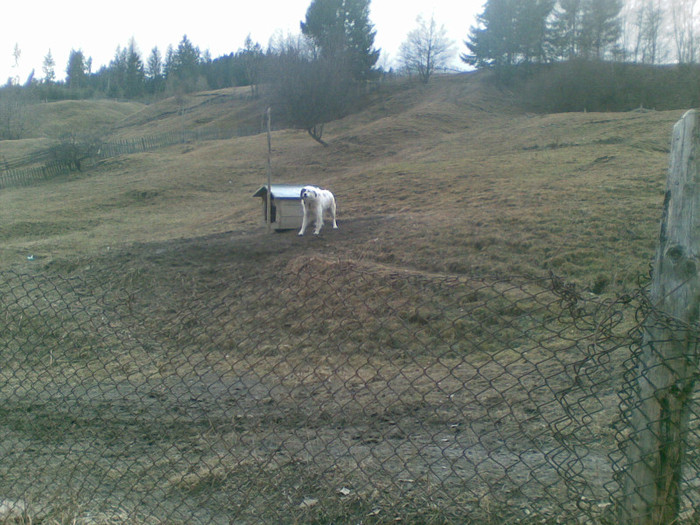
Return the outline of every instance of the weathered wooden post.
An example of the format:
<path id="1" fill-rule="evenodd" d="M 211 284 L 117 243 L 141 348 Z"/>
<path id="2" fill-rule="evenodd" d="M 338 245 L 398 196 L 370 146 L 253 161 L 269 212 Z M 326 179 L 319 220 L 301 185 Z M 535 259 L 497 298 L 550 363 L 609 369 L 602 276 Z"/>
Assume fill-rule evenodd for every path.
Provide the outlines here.
<path id="1" fill-rule="evenodd" d="M 619 521 L 624 524 L 657 525 L 674 523 L 680 511 L 682 472 L 692 394 L 698 372 L 698 327 L 700 301 L 700 111 L 692 110 L 686 113 L 673 129 L 672 147 L 659 241 L 655 258 L 650 296 L 652 311 L 645 323 L 643 345 L 637 369 L 637 382 L 630 414 L 631 428 L 626 453 L 627 464 L 622 476 L 623 492 L 619 507 Z"/>
<path id="2" fill-rule="evenodd" d="M 271 107 L 266 108 L 267 143 L 268 147 L 267 164 L 267 184 L 266 207 L 266 214 L 267 232 L 271 233 L 271 201 L 272 197 L 271 192 L 271 157 L 272 153 L 271 142 Z"/>

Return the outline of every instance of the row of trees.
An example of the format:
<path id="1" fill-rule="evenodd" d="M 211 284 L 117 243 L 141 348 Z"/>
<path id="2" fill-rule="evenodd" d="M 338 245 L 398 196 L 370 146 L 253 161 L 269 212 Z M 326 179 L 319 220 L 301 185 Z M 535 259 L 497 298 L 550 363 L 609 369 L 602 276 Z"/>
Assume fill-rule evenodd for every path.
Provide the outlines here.
<path id="1" fill-rule="evenodd" d="M 466 64 L 480 68 L 491 67 L 501 70 L 523 64 L 537 64 L 575 60 L 609 60 L 649 64 L 698 62 L 700 56 L 700 0 L 487 0 L 465 40 L 467 51 L 460 56 Z M 132 99 L 152 95 L 240 85 L 258 85 L 264 62 L 279 64 L 280 55 L 289 56 L 289 41 L 271 42 L 266 52 L 248 37 L 242 50 L 212 60 L 208 51 L 202 52 L 185 35 L 176 48 L 169 46 L 164 54 L 157 46 L 143 59 L 133 38 L 125 47 L 118 48 L 112 62 L 92 72 L 92 62 L 79 50 L 70 52 L 66 82 L 56 82 L 55 62 L 50 53 L 44 58 L 42 83 L 30 78 L 28 85 L 43 87 L 42 98 L 86 96 L 106 96 Z M 301 25 L 301 36 L 309 41 L 314 60 L 327 61 L 342 49 L 353 50 L 343 56 L 343 65 L 355 80 L 366 80 L 376 74 L 375 66 L 380 52 L 373 47 L 375 32 L 369 20 L 369 0 L 313 0 Z M 454 53 L 453 42 L 447 38 L 445 30 L 431 18 L 429 22 L 419 18 L 417 28 L 410 32 L 401 47 L 396 65 L 426 81 L 437 68 L 444 66 Z M 14 54 L 16 62 L 21 51 L 16 48 Z"/>
<path id="2" fill-rule="evenodd" d="M 250 85 L 255 93 L 265 71 L 272 74 L 286 59 L 294 63 L 300 60 L 318 62 L 315 69 L 333 68 L 337 77 L 339 66 L 354 82 L 363 82 L 377 77 L 382 72 L 375 67 L 381 51 L 374 47 L 375 30 L 369 19 L 370 0 L 311 0 L 305 20 L 300 23 L 300 35 L 272 38 L 266 51 L 248 36 L 243 47 L 236 52 L 213 59 L 208 51 L 203 52 L 184 35 L 177 47 L 169 46 L 164 54 L 157 46 L 144 58 L 133 38 L 123 47 L 118 47 L 111 62 L 94 71 L 92 60 L 80 49 L 71 51 L 65 71 L 65 81 L 57 80 L 57 66 L 50 50 L 45 57 L 42 66 L 43 77 L 40 81 L 32 75 L 22 87 L 33 89 L 39 99 L 48 100 L 102 96 L 127 99 L 140 99 L 205 89 Z M 417 28 L 409 33 L 406 41 L 401 48 L 397 66 L 425 81 L 454 55 L 453 42 L 447 39 L 444 27 L 438 27 L 434 19 L 427 22 L 419 17 Z M 11 79 L 5 87 L 17 87 L 20 79 Z M 21 51 L 16 49 L 16 61 Z"/>
<path id="3" fill-rule="evenodd" d="M 0 110 L 0 138 L 16 138 L 17 90 L 29 93 L 37 99 L 49 99 L 104 96 L 133 99 L 242 85 L 250 85 L 253 96 L 265 96 L 265 103 L 273 107 L 277 122 L 307 130 L 314 139 L 322 143 L 323 124 L 343 116 L 357 107 L 368 81 L 378 76 L 379 50 L 374 47 L 376 32 L 369 18 L 370 0 L 311 0 L 298 35 L 273 39 L 265 51 L 248 37 L 239 51 L 214 59 L 184 36 L 177 47 L 169 46 L 164 55 L 155 47 L 144 62 L 134 41 L 117 50 L 111 63 L 93 72 L 91 61 L 80 50 L 70 53 L 65 82 L 56 82 L 55 63 L 50 53 L 44 58 L 42 82 L 30 78 L 25 88 L 10 85 L 0 91 L 0 107 L 9 100 L 8 111 Z M 637 60 L 654 64 L 669 54 L 674 42 L 679 61 L 697 60 L 699 41 L 694 11 L 696 0 L 626 0 L 568 0 L 487 0 L 465 42 L 468 51 L 460 56 L 465 63 L 480 68 L 493 68 L 500 72 L 523 71 L 523 65 L 629 62 Z M 442 25 L 421 18 L 400 49 L 399 60 L 402 67 L 425 82 L 454 55 L 454 46 Z M 547 86 L 556 86 L 573 78 L 567 93 L 574 87 L 586 86 L 591 68 L 567 70 L 567 76 L 540 78 L 530 93 L 547 93 Z M 621 85 L 634 86 L 611 77 L 600 97 L 606 99 L 606 109 L 615 109 L 619 95 L 608 91 Z M 638 96 L 626 94 L 625 107 L 635 103 Z M 542 75 L 543 68 L 524 68 Z M 266 87 L 264 94 L 258 91 L 260 84 Z M 686 95 L 680 92 L 678 100 L 686 100 Z M 694 83 L 692 74 L 684 82 Z"/>
<path id="4" fill-rule="evenodd" d="M 550 63 L 556 61 L 587 60 L 629 62 L 651 64 L 668 63 L 674 61 L 682 64 L 697 62 L 700 57 L 700 18 L 696 12 L 700 7 L 698 0 L 488 0 L 465 41 L 468 51 L 461 55 L 463 62 L 478 67 L 492 67 L 502 71 L 516 65 Z"/>
<path id="5" fill-rule="evenodd" d="M 185 35 L 176 48 L 169 47 L 164 56 L 155 47 L 144 62 L 133 39 L 125 48 L 119 48 L 110 64 L 93 73 L 91 61 L 79 50 L 70 52 L 65 82 L 55 82 L 55 63 L 49 52 L 43 63 L 44 82 L 31 80 L 24 86 L 9 85 L 0 92 L 0 101 L 21 92 L 26 96 L 32 95 L 37 99 L 49 99 L 103 96 L 126 98 L 140 98 L 151 95 L 188 93 L 197 90 L 246 85 L 251 87 L 252 96 L 265 96 L 265 103 L 272 106 L 278 122 L 307 130 L 314 139 L 322 143 L 323 124 L 344 115 L 354 107 L 367 82 L 379 75 L 376 66 L 380 51 L 373 46 L 376 32 L 369 18 L 370 0 L 312 0 L 300 29 L 301 35 L 282 37 L 272 40 L 266 52 L 248 37 L 242 50 L 212 60 L 207 51 L 203 53 Z M 0 129 L 0 138 L 17 138 L 17 133 L 5 134 Z M 258 88 L 263 83 L 266 87 L 265 93 L 259 93 Z"/>
<path id="6" fill-rule="evenodd" d="M 468 51 L 460 56 L 470 66 L 503 69 L 522 64 L 536 64 L 576 60 L 609 60 L 649 64 L 668 63 L 673 55 L 678 63 L 692 63 L 700 60 L 700 23 L 695 10 L 700 0 L 488 0 L 465 42 Z M 278 65 L 280 56 L 292 57 L 289 52 L 289 40 L 272 42 L 266 52 L 248 37 L 243 48 L 234 53 L 212 60 L 208 52 L 203 53 L 184 36 L 176 49 L 169 45 L 164 57 L 156 46 L 144 63 L 133 39 L 125 48 L 119 48 L 112 62 L 95 73 L 81 51 L 73 51 L 69 59 L 66 86 L 73 91 L 84 89 L 114 97 L 133 98 L 163 93 L 240 85 L 258 85 L 265 60 Z M 373 48 L 375 32 L 369 20 L 369 0 L 313 0 L 301 25 L 301 36 L 309 40 L 314 60 L 327 61 L 343 48 L 354 50 L 344 55 L 342 63 L 354 80 L 367 80 L 378 72 L 374 69 L 380 51 Z M 446 64 L 454 52 L 453 43 L 432 17 L 428 22 L 419 17 L 417 28 L 410 32 L 400 49 L 398 61 L 401 68 L 427 82 L 434 71 Z M 53 61 L 49 53 L 44 64 L 45 79 L 54 80 Z"/>
<path id="7" fill-rule="evenodd" d="M 55 63 L 50 53 L 43 59 L 44 82 L 33 86 L 48 98 L 103 96 L 115 98 L 140 99 L 149 96 L 188 92 L 204 89 L 215 89 L 232 86 L 257 84 L 260 64 L 264 55 L 261 46 L 247 37 L 243 48 L 234 53 L 212 59 L 208 51 L 203 52 L 184 35 L 176 48 L 169 46 L 163 55 L 158 47 L 154 47 L 144 62 L 136 43 L 133 39 L 124 47 L 119 47 L 110 63 L 93 73 L 91 60 L 80 50 L 72 50 L 69 56 L 65 83 L 55 83 Z"/>
<path id="8" fill-rule="evenodd" d="M 665 109 L 695 106 L 700 99 L 700 19 L 695 11 L 699 0 L 487 0 L 465 42 L 468 51 L 460 56 L 462 60 L 473 67 L 495 69 L 498 79 L 514 86 L 524 104 L 535 110 L 548 112 L 589 110 L 606 111 L 628 110 L 642 106 L 650 108 Z M 674 67 L 667 67 L 675 61 Z"/>

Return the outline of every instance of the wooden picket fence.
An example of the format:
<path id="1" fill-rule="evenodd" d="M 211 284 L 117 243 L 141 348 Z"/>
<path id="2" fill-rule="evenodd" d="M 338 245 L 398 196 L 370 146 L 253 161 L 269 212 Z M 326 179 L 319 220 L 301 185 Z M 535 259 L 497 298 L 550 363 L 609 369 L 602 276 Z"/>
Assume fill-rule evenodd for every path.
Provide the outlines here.
<path id="1" fill-rule="evenodd" d="M 226 140 L 234 137 L 254 135 L 263 132 L 259 127 L 246 127 L 230 129 L 208 129 L 177 131 L 131 139 L 126 139 L 105 143 L 101 148 L 99 154 L 100 158 L 104 158 L 150 151 L 173 145 L 211 140 Z"/>
<path id="2" fill-rule="evenodd" d="M 5 170 L 0 172 L 0 189 L 12 187 L 22 187 L 34 185 L 38 182 L 54 178 L 59 176 L 66 175 L 71 171 L 67 164 L 59 162 L 51 162 L 41 166 L 19 169 L 15 169 Z"/>

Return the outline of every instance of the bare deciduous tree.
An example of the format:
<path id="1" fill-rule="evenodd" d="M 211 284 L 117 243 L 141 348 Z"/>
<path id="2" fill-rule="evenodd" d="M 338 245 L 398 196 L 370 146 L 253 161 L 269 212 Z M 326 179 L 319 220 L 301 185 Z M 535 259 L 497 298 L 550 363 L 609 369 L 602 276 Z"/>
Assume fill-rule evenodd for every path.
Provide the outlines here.
<path id="1" fill-rule="evenodd" d="M 622 45 L 632 60 L 636 63 L 657 64 L 666 58 L 666 43 L 663 32 L 666 12 L 662 5 L 662 0 L 628 0 L 622 17 L 624 23 Z"/>
<path id="2" fill-rule="evenodd" d="M 19 72 L 19 66 L 20 58 L 22 53 L 18 43 L 15 43 L 13 54 L 14 62 L 13 68 L 15 72 L 14 78 L 13 76 L 12 83 L 15 85 L 19 85 L 20 81 Z"/>
<path id="3" fill-rule="evenodd" d="M 76 134 L 71 132 L 61 136 L 58 143 L 50 149 L 50 153 L 53 160 L 67 166 L 72 170 L 81 171 L 84 162 L 89 159 L 94 158 L 98 153 L 103 143 L 101 132 L 92 132 L 84 134 Z"/>
<path id="4" fill-rule="evenodd" d="M 401 63 L 409 73 L 416 73 L 422 82 L 428 83 L 435 70 L 445 66 L 454 53 L 453 42 L 447 38 L 447 32 L 443 24 L 439 27 L 432 16 L 427 22 L 420 15 L 417 19 L 418 27 L 407 34 L 407 40 L 402 43 L 399 51 Z"/>
<path id="5" fill-rule="evenodd" d="M 697 0 L 671 0 L 670 6 L 673 30 L 673 35 L 677 56 L 678 63 L 691 63 L 695 61 L 697 57 L 698 38 L 696 24 L 696 10 Z"/>
<path id="6" fill-rule="evenodd" d="M 654 64 L 658 63 L 661 58 L 662 52 L 662 44 L 660 38 L 664 17 L 664 13 L 661 4 L 661 0 L 657 0 L 654 4 L 653 0 L 649 0 L 646 8 L 642 26 L 642 36 L 641 40 L 642 44 L 642 62 L 647 63 Z"/>
<path id="7" fill-rule="evenodd" d="M 324 124 L 345 116 L 356 102 L 356 86 L 350 69 L 341 57 L 317 57 L 303 38 L 296 40 L 289 38 L 285 41 L 273 47 L 274 59 L 269 61 L 267 76 L 268 100 L 274 111 L 280 116 L 284 123 L 298 129 L 306 130 L 311 137 L 322 145 L 327 145 L 322 138 Z"/>
<path id="8" fill-rule="evenodd" d="M 264 54 L 262 48 L 259 43 L 254 43 L 249 33 L 245 40 L 244 48 L 240 54 L 245 72 L 246 77 L 251 89 L 251 96 L 258 99 L 259 93 L 259 85 L 264 59 Z"/>

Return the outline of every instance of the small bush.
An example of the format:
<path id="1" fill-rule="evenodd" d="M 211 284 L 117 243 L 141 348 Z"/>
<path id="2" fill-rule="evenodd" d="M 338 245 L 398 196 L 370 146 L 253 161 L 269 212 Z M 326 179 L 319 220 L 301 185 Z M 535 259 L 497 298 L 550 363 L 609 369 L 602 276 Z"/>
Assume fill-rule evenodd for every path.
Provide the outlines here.
<path id="1" fill-rule="evenodd" d="M 73 170 L 81 171 L 82 164 L 87 160 L 95 157 L 98 153 L 103 142 L 101 136 L 92 134 L 84 135 L 77 135 L 73 133 L 69 133 L 62 136 L 59 143 L 52 147 L 50 151 L 51 158 L 57 163 L 68 166 Z"/>

